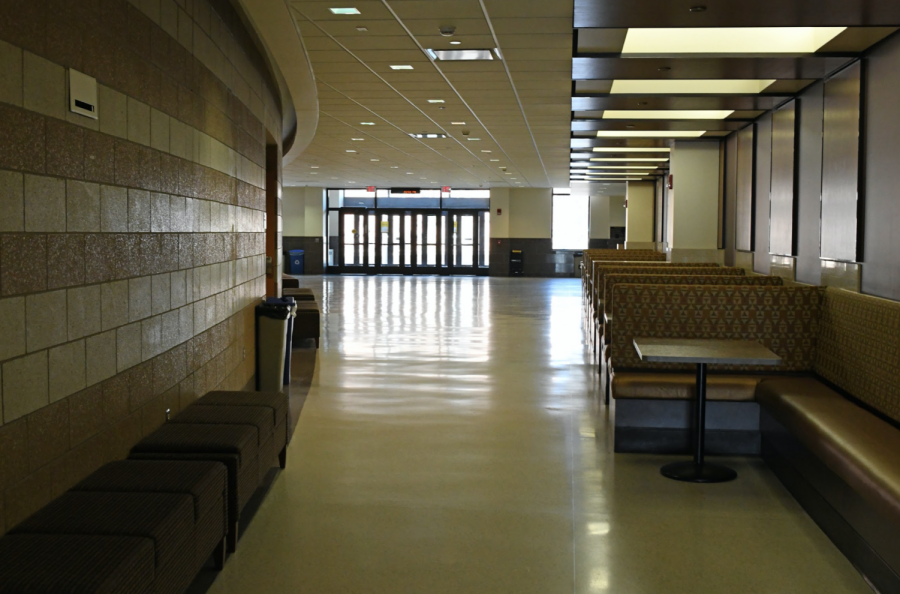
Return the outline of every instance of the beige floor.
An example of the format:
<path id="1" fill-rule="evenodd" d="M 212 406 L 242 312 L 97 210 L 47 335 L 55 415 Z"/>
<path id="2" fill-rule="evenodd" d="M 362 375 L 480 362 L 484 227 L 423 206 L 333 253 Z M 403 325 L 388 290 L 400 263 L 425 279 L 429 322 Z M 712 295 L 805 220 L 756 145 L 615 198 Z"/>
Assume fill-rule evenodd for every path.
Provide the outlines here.
<path id="1" fill-rule="evenodd" d="M 310 277 L 304 283 L 316 289 L 323 308 L 323 339 L 311 388 L 290 448 L 288 468 L 278 478 L 210 593 L 486 593 L 817 593 L 870 592 L 861 578 L 759 460 L 730 460 L 740 476 L 736 482 L 719 485 L 692 485 L 667 480 L 658 473 L 663 457 L 612 454 L 609 412 L 598 404 L 598 386 L 583 344 L 578 280 L 368 277 Z"/>

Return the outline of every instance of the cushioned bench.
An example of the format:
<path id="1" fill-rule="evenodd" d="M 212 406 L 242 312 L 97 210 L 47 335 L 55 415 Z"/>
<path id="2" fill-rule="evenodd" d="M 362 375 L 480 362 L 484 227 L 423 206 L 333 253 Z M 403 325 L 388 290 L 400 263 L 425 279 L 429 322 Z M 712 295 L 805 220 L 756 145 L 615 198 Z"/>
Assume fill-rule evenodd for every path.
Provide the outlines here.
<path id="1" fill-rule="evenodd" d="M 315 296 L 312 290 L 308 288 L 301 288 L 297 287 L 295 288 L 284 288 L 282 293 L 284 297 L 293 297 L 297 301 L 315 301 Z"/>
<path id="2" fill-rule="evenodd" d="M 272 412 L 275 436 L 275 448 L 278 453 L 281 469 L 286 467 L 287 444 L 289 444 L 292 432 L 292 423 L 289 400 L 286 394 L 279 392 L 216 391 L 211 391 L 193 403 L 192 406 L 235 406 L 266 407 Z"/>
<path id="3" fill-rule="evenodd" d="M 296 313 L 293 324 L 293 333 L 292 338 L 295 345 L 298 340 L 307 339 L 314 339 L 317 349 L 319 345 L 320 331 L 320 312 L 318 306 L 315 302 L 305 301 L 298 301 Z"/>
<path id="4" fill-rule="evenodd" d="M 154 567 L 153 592 L 179 594 L 185 591 L 195 576 L 194 506 L 191 496 L 181 493 L 82 492 L 70 491 L 59 497 L 11 530 L 12 535 L 44 534 L 55 535 L 127 536 L 151 540 L 154 547 Z"/>
<path id="5" fill-rule="evenodd" d="M 728 454 L 758 454 L 761 448 L 759 432 L 759 407 L 755 400 L 755 390 L 760 381 L 773 375 L 810 373 L 812 366 L 823 288 L 813 287 L 637 284 L 617 283 L 612 290 L 612 301 L 615 312 L 609 344 L 609 370 L 611 395 L 616 401 L 615 451 L 687 453 L 691 443 L 690 421 L 696 370 L 690 365 L 648 363 L 639 358 L 633 346 L 634 338 L 737 338 L 757 340 L 783 358 L 782 364 L 776 367 L 710 365 L 708 380 L 708 452 Z"/>
<path id="6" fill-rule="evenodd" d="M 0 539 L 0 594 L 153 594 L 156 571 L 154 540 L 142 537 L 81 535 L 66 534 L 8 534 Z"/>
<path id="7" fill-rule="evenodd" d="M 181 493 L 191 497 L 193 504 L 195 554 L 194 573 L 198 573 L 212 554 L 217 569 L 222 569 L 225 559 L 225 537 L 228 529 L 227 490 L 227 469 L 220 462 L 197 461 L 123 460 L 108 463 L 77 484 L 71 491 L 94 492 L 169 493 Z"/>
<path id="8" fill-rule="evenodd" d="M 229 526 L 227 540 L 228 552 L 234 552 L 238 538 L 240 515 L 259 485 L 259 464 L 258 433 L 255 427 L 242 424 L 213 425 L 207 424 L 167 423 L 132 448 L 129 458 L 140 460 L 204 460 L 220 462 L 226 466 L 228 473 L 228 500 Z"/>
<path id="9" fill-rule="evenodd" d="M 760 383 L 755 394 L 761 409 L 763 453 L 765 460 L 834 542 L 880 592 L 900 592 L 900 410 L 900 303 L 829 288 L 824 293 L 812 371 L 808 377 L 771 379 Z"/>

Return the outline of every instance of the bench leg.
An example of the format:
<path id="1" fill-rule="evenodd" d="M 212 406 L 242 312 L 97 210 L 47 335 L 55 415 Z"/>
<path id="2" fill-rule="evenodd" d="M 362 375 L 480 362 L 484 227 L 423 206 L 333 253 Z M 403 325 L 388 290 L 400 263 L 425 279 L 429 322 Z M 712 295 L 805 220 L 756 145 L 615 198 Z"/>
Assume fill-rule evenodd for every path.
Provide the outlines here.
<path id="1" fill-rule="evenodd" d="M 278 456 L 280 468 L 284 469 L 286 468 L 287 448 L 287 444 L 281 451 Z"/>
<path id="2" fill-rule="evenodd" d="M 227 540 L 227 553 L 234 553 L 236 550 L 239 533 L 239 524 L 236 520 L 230 527 L 229 533 L 226 538 Z"/>
<path id="3" fill-rule="evenodd" d="M 226 556 L 226 538 L 223 538 L 221 542 L 217 545 L 213 553 L 214 566 L 217 571 L 220 571 L 224 568 Z"/>
<path id="4" fill-rule="evenodd" d="M 609 368 L 607 365 L 607 370 L 605 386 L 605 396 L 604 401 L 606 406 L 608 406 L 610 401 L 611 383 L 609 376 Z"/>

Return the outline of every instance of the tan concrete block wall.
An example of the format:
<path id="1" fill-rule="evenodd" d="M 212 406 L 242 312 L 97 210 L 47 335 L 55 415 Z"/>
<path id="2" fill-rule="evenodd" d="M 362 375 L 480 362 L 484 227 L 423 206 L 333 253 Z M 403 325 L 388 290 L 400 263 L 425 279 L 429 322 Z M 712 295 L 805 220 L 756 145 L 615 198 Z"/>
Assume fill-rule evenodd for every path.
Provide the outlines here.
<path id="1" fill-rule="evenodd" d="M 230 4 L 221 0 L 104 0 L 86 3 L 13 0 L 0 21 L 0 404 L 0 535 L 109 460 L 125 457 L 133 444 L 164 422 L 167 409 L 175 413 L 211 388 L 242 389 L 253 376 L 255 359 L 253 305 L 265 292 L 266 137 L 281 139 L 281 116 L 273 79 Z M 97 78 L 99 121 L 71 113 L 66 99 L 69 67 Z"/>

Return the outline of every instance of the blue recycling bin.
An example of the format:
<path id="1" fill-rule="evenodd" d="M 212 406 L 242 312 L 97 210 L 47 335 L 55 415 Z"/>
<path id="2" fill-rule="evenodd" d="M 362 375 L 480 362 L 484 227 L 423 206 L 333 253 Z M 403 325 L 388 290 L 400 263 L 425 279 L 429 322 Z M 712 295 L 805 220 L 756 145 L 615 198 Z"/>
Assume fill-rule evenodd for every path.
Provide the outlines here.
<path id="1" fill-rule="evenodd" d="M 303 275 L 305 268 L 305 261 L 304 250 L 289 250 L 289 267 L 291 275 Z"/>

